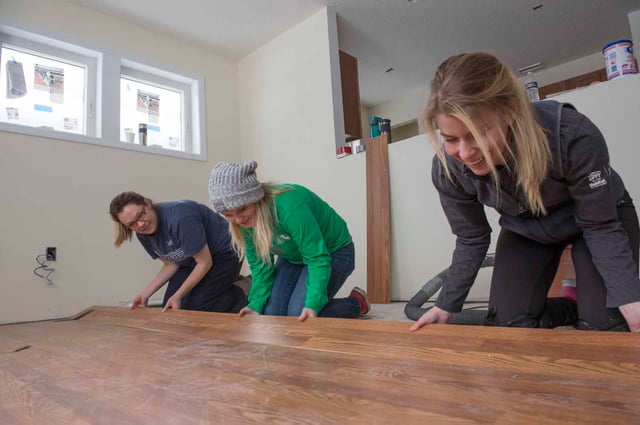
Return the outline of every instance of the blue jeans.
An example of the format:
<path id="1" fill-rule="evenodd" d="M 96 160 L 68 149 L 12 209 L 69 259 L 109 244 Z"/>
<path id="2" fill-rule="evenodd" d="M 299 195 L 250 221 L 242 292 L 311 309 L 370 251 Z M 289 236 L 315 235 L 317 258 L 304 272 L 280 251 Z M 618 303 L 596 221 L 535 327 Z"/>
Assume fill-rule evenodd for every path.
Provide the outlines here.
<path id="1" fill-rule="evenodd" d="M 306 296 L 306 283 L 308 275 L 308 269 L 307 265 L 294 264 L 283 258 L 279 257 L 275 264 L 274 282 L 271 294 L 264 310 L 265 315 L 299 316 L 303 310 Z M 357 318 L 360 313 L 360 305 L 356 299 L 351 297 L 336 299 L 332 299 L 354 269 L 355 254 L 353 242 L 332 253 L 331 273 L 327 288 L 328 304 L 318 313 L 318 317 Z"/>

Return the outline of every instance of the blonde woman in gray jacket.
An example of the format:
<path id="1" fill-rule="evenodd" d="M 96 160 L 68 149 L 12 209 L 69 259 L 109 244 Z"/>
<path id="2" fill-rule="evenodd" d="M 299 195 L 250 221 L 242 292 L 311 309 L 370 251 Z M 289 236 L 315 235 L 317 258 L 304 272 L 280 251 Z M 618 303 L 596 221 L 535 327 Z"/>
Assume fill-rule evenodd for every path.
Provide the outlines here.
<path id="1" fill-rule="evenodd" d="M 432 180 L 439 193 L 441 204 L 457 240 L 448 275 L 435 306 L 424 314 L 410 329 L 415 330 L 428 323 L 446 323 L 452 313 L 460 310 L 489 247 L 491 230 L 484 212 L 484 206 L 495 208 L 500 215 L 501 232 L 498 237 L 486 325 L 548 328 L 572 324 L 583 329 L 640 331 L 640 281 L 638 277 L 639 232 L 636 211 L 620 177 L 610 166 L 607 146 L 598 128 L 570 105 L 549 101 L 530 103 L 515 75 L 498 59 L 488 53 L 466 53 L 449 58 L 441 64 L 431 84 L 431 96 L 426 110 L 424 123 L 436 151 L 432 166 Z M 577 298 L 547 298 L 563 249 L 572 244 L 572 257 L 576 273 Z"/>

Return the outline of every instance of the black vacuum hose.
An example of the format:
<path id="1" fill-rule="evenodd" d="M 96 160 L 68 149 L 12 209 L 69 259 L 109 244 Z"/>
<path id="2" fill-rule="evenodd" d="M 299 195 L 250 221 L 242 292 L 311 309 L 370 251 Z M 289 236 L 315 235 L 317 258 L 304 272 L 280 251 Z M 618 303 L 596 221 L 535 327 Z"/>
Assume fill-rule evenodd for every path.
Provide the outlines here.
<path id="1" fill-rule="evenodd" d="M 404 311 L 407 317 L 413 320 L 417 320 L 432 307 L 426 308 L 421 307 L 445 284 L 449 269 L 447 268 L 436 275 L 424 284 L 422 288 L 406 303 Z M 448 322 L 449 324 L 470 325 L 482 325 L 487 315 L 487 310 L 463 310 L 462 312 L 456 313 L 452 313 Z M 481 268 L 493 266 L 495 258 L 493 254 L 489 254 L 484 258 Z"/>

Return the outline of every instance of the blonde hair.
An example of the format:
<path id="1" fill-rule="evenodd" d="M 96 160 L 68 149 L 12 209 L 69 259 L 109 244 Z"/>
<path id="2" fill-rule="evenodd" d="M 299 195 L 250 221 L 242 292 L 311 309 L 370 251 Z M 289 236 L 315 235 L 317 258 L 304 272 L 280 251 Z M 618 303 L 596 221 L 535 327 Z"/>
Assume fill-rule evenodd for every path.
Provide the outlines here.
<path id="1" fill-rule="evenodd" d="M 443 146 L 438 135 L 436 118 L 437 114 L 447 114 L 460 120 L 469 129 L 488 165 L 496 188 L 500 187 L 496 165 L 491 157 L 482 129 L 484 119 L 491 115 L 497 116 L 508 129 L 508 134 L 501 135 L 505 142 L 507 155 L 514 160 L 517 182 L 525 194 L 529 208 L 536 215 L 546 215 L 547 211 L 543 203 L 540 187 L 549 174 L 551 157 L 546 135 L 541 125 L 536 121 L 534 108 L 527 97 L 523 87 L 513 73 L 506 65 L 488 53 L 478 52 L 463 54 L 451 57 L 440 65 L 431 83 L 431 94 L 425 111 L 423 125 L 449 178 L 451 177 Z M 501 151 L 497 151 L 499 158 L 506 164 L 506 159 Z"/>
<path id="2" fill-rule="evenodd" d="M 256 250 L 256 255 L 263 263 L 267 263 L 271 262 L 270 249 L 273 235 L 273 231 L 278 222 L 277 211 L 275 207 L 275 197 L 280 194 L 290 190 L 285 188 L 275 188 L 269 183 L 262 183 L 261 185 L 264 191 L 264 197 L 255 203 L 256 211 L 256 218 L 255 225 L 249 230 Z M 234 249 L 240 257 L 244 257 L 246 250 L 246 245 L 242 233 L 242 227 L 233 222 L 229 222 L 229 226 L 232 239 L 232 244 Z"/>

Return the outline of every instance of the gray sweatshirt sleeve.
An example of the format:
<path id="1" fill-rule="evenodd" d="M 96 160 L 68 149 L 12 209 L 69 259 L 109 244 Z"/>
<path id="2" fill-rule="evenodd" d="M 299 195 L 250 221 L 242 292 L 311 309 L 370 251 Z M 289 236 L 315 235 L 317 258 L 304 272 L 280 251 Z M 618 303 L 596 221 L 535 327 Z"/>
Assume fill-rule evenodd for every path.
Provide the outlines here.
<path id="1" fill-rule="evenodd" d="M 486 218 L 483 205 L 479 202 L 474 194 L 467 193 L 456 180 L 456 176 L 452 174 L 450 179 L 446 174 L 444 168 L 435 156 L 432 163 L 432 180 L 439 193 L 440 200 L 443 210 L 456 237 L 456 242 L 451 264 L 442 289 L 436 303 L 439 308 L 449 312 L 457 312 L 461 311 L 463 304 L 474 281 L 487 252 L 490 242 L 491 228 Z"/>
<path id="2" fill-rule="evenodd" d="M 589 119 L 575 111 L 564 108 L 561 136 L 567 139 L 560 144 L 567 151 L 563 152 L 565 176 L 574 205 L 576 223 L 582 231 L 596 268 L 603 278 L 607 291 L 607 307 L 611 308 L 640 300 L 640 283 L 626 233 L 617 217 L 616 203 L 619 198 L 614 181 L 618 176 L 612 172 L 609 162 L 609 155 L 605 141 L 599 130 Z M 618 183 L 618 192 L 621 190 Z"/>

